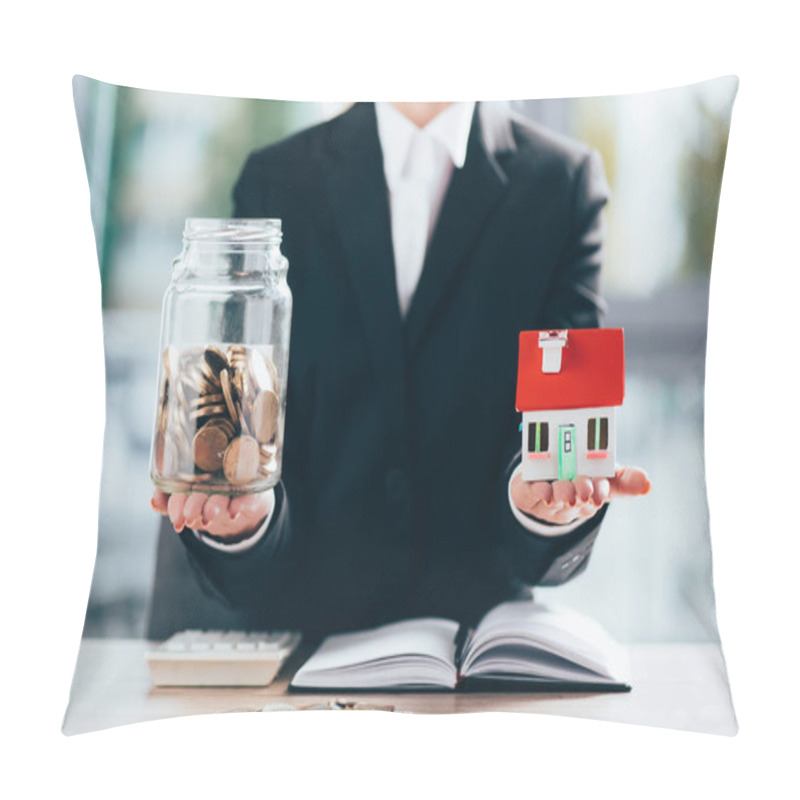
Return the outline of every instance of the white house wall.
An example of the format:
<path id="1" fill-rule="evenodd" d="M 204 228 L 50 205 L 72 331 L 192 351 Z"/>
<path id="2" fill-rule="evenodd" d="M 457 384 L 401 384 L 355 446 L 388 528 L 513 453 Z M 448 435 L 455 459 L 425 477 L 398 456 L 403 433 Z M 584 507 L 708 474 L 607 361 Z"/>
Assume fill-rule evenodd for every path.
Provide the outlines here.
<path id="1" fill-rule="evenodd" d="M 558 445 L 558 429 L 560 425 L 574 424 L 576 432 L 576 474 L 592 477 L 614 477 L 616 435 L 615 416 L 615 407 L 591 408 L 524 412 L 522 423 L 522 479 L 529 481 L 558 479 L 559 458 Z M 606 458 L 587 458 L 587 426 L 590 418 L 608 417 L 608 445 Z M 547 422 L 549 426 L 548 458 L 528 458 L 528 425 L 533 422 Z"/>

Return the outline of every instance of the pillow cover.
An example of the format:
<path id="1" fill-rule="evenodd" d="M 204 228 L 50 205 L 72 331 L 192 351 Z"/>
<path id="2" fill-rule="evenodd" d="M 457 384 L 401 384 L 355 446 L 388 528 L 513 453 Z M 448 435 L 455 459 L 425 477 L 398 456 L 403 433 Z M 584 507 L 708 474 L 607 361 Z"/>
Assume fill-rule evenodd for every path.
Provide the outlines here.
<path id="1" fill-rule="evenodd" d="M 422 104 L 315 104 L 169 94 L 74 78 L 74 90 L 102 280 L 108 398 L 98 551 L 81 648 L 64 729 L 69 734 L 163 716 L 231 709 L 323 706 L 340 701 L 289 692 L 288 681 L 325 636 L 426 616 L 446 619 L 466 631 L 503 600 L 563 606 L 590 618 L 622 645 L 631 669 L 622 684 L 632 690 L 599 709 L 588 703 L 580 683 L 494 687 L 497 708 L 583 716 L 727 734 L 737 731 L 716 623 L 703 463 L 703 391 L 708 288 L 717 209 L 736 82 L 733 77 L 639 95 L 429 107 Z M 148 473 L 162 345 L 160 308 L 187 218 L 281 218 L 293 300 L 283 476 L 245 537 L 205 536 L 155 492 Z M 625 396 L 612 428 L 600 412 L 588 418 L 589 449 L 611 453 L 626 471 L 581 482 L 581 470 L 563 471 L 547 495 L 518 481 L 520 455 L 566 457 L 556 418 L 530 426 L 514 406 L 521 332 L 597 328 L 624 329 Z M 263 692 L 188 690 L 163 689 L 155 706 L 145 655 L 158 643 L 185 629 L 300 631 L 304 638 L 263 701 Z M 353 705 L 423 712 L 451 706 L 447 694 L 386 691 L 352 698 Z M 456 710 L 476 710 L 476 699 L 464 691 Z M 564 350 L 564 371 L 581 338 L 574 335 Z M 585 421 L 568 433 L 582 443 Z"/>

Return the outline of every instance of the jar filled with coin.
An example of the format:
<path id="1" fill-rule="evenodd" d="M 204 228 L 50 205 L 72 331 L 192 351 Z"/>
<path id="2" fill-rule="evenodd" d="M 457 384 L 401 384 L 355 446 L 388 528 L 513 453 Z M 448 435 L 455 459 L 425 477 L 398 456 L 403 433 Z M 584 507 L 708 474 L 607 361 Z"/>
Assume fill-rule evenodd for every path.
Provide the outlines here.
<path id="1" fill-rule="evenodd" d="M 173 262 L 172 278 L 163 300 L 156 418 L 151 455 L 151 476 L 155 485 L 166 493 L 199 491 L 209 494 L 236 494 L 261 492 L 275 485 L 280 479 L 292 300 L 286 277 L 289 264 L 280 251 L 281 223 L 276 219 L 188 219 L 185 224 L 183 253 Z"/>

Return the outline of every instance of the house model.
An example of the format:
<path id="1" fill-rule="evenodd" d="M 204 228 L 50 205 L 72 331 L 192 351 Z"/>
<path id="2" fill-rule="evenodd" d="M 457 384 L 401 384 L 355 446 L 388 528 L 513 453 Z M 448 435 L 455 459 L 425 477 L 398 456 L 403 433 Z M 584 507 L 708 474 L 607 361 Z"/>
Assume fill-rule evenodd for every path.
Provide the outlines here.
<path id="1" fill-rule="evenodd" d="M 624 394 L 624 345 L 623 330 L 618 328 L 568 330 L 524 331 L 520 333 L 516 407 L 522 414 L 522 478 L 527 481 L 546 480 L 573 480 L 578 474 L 593 477 L 613 477 L 615 468 L 615 408 L 622 405 Z"/>

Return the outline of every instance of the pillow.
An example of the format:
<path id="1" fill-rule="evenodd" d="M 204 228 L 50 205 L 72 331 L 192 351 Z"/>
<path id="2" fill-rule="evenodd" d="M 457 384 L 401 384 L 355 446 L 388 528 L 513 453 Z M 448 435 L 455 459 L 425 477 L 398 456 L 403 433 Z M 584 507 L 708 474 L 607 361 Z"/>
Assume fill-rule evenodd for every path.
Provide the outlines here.
<path id="1" fill-rule="evenodd" d="M 709 278 L 715 226 L 736 77 L 637 95 L 454 105 L 443 109 L 257 100 L 161 93 L 75 77 L 74 92 L 102 279 L 107 405 L 97 556 L 79 657 L 63 731 L 73 734 L 141 720 L 214 710 L 341 706 L 341 694 L 293 694 L 287 684 L 324 637 L 424 616 L 448 619 L 466 639 L 487 611 L 512 598 L 523 608 L 563 607 L 582 616 L 567 650 L 585 667 L 586 642 L 607 633 L 620 644 L 631 671 L 612 687 L 629 689 L 600 706 L 585 694 L 610 687 L 583 680 L 551 654 L 544 660 L 550 684 L 509 683 L 507 661 L 492 668 L 504 674 L 488 695 L 436 693 L 393 691 L 409 677 L 400 672 L 379 696 L 350 694 L 344 704 L 405 710 L 522 710 L 727 734 L 737 732 L 715 614 L 703 455 L 703 398 Z M 194 530 L 181 512 L 164 515 L 166 499 L 154 495 L 148 467 L 156 430 L 156 397 L 163 387 L 160 309 L 187 219 L 280 218 L 293 303 L 282 480 L 267 495 L 268 516 L 235 540 Z M 624 401 L 614 417 L 615 459 L 629 470 L 588 483 L 596 507 L 575 497 L 588 485 L 564 471 L 550 490 L 518 481 L 520 459 L 549 447 L 562 459 L 569 445 L 540 426 L 526 451 L 528 419 L 514 406 L 522 346 L 543 331 L 565 331 L 564 370 L 585 340 L 578 330 L 599 327 L 624 330 Z M 268 692 L 255 691 L 163 688 L 154 699 L 145 653 L 186 630 L 300 631 L 303 639 Z M 600 413 L 589 418 L 589 447 L 606 451 L 609 423 Z M 586 437 L 580 421 L 571 429 L 576 443 Z"/>

